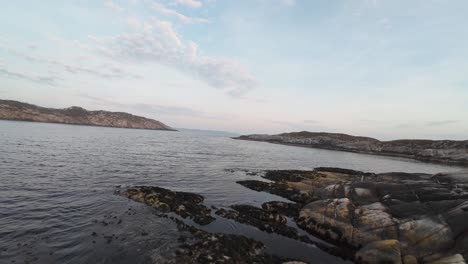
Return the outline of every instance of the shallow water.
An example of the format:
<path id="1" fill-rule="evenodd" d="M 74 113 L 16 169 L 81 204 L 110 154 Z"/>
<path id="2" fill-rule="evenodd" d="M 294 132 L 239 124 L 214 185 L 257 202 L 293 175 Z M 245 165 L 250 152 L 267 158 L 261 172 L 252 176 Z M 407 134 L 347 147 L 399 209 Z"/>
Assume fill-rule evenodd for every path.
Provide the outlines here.
<path id="1" fill-rule="evenodd" d="M 397 171 L 435 173 L 445 171 L 456 171 L 462 168 L 430 164 L 403 159 L 271 144 L 267 143 L 235 140 L 223 136 L 205 135 L 201 133 L 153 131 L 20 122 L 0 121 L 0 263 L 152 263 L 170 255 L 177 243 L 178 232 L 172 221 L 156 216 L 154 210 L 112 194 L 116 185 L 156 185 L 180 191 L 196 192 L 205 196 L 207 205 L 226 206 L 239 203 L 257 205 L 266 201 L 282 199 L 276 196 L 252 191 L 234 183 L 239 180 L 254 178 L 240 171 L 230 173 L 229 169 L 247 169 L 257 171 L 265 169 L 310 169 L 320 166 L 330 166 L 377 172 Z M 317 249 L 292 241 L 279 243 L 280 238 L 231 221 L 221 220 L 210 227 L 213 231 L 245 234 L 265 242 L 269 251 L 284 255 L 293 253 L 303 260 L 313 260 L 318 263 L 340 262 Z"/>

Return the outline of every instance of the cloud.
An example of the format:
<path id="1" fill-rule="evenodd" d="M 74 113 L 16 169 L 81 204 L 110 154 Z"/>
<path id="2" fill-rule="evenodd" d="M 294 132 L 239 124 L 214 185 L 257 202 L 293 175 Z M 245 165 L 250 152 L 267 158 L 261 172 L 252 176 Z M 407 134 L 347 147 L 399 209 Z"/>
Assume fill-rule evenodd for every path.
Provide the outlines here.
<path id="1" fill-rule="evenodd" d="M 133 28 L 137 28 L 141 26 L 141 22 L 140 21 L 137 17 L 133 16 L 128 16 L 126 20 L 127 24 Z"/>
<path id="2" fill-rule="evenodd" d="M 177 0 L 176 3 L 189 7 L 194 8 L 198 8 L 202 6 L 203 5 L 202 2 L 194 0 Z"/>
<path id="3" fill-rule="evenodd" d="M 303 122 L 306 124 L 317 124 L 321 122 L 317 120 L 316 120 L 304 120 Z"/>
<path id="4" fill-rule="evenodd" d="M 70 74 L 84 74 L 105 79 L 141 79 L 142 77 L 140 75 L 128 72 L 117 66 L 109 63 L 103 63 L 99 65 L 91 66 L 83 66 L 75 64 L 65 63 L 57 60 L 49 59 L 44 58 L 39 56 L 29 55 L 16 50 L 6 48 L 5 50 L 9 52 L 10 54 L 15 55 L 28 61 L 28 62 L 40 64 L 55 68 L 63 71 Z"/>
<path id="5" fill-rule="evenodd" d="M 457 123 L 460 121 L 458 120 L 442 120 L 440 121 L 430 121 L 425 123 L 425 126 L 443 126 L 451 124 Z"/>
<path id="6" fill-rule="evenodd" d="M 361 121 L 359 122 L 372 123 L 382 123 L 385 121 L 373 119 L 362 119 L 358 121 Z"/>
<path id="7" fill-rule="evenodd" d="M 293 122 L 283 121 L 270 120 L 269 122 L 273 123 L 273 124 L 285 126 L 292 127 L 297 127 L 298 125 L 298 124 Z"/>
<path id="8" fill-rule="evenodd" d="M 132 33 L 109 37 L 103 37 L 89 36 L 92 43 L 88 46 L 98 53 L 106 56 L 118 61 L 131 61 L 137 63 L 148 62 L 152 62 L 170 66 L 184 72 L 186 72 L 208 84 L 208 85 L 217 89 L 225 90 L 229 95 L 238 97 L 257 86 L 257 82 L 252 76 L 241 64 L 234 60 L 225 58 L 206 56 L 199 54 L 198 49 L 198 45 L 192 41 L 184 42 L 173 28 L 171 23 L 166 21 L 161 21 L 153 18 L 152 23 L 144 23 L 140 29 Z"/>
<path id="9" fill-rule="evenodd" d="M 78 96 L 84 98 L 100 105 L 116 107 L 122 109 L 129 109 L 133 111 L 155 115 L 177 116 L 184 117 L 210 117 L 206 113 L 193 109 L 185 107 L 173 106 L 155 104 L 137 103 L 123 103 L 117 102 L 113 100 L 108 99 L 94 96 L 86 94 L 78 94 Z"/>
<path id="10" fill-rule="evenodd" d="M 118 12 L 120 12 L 124 10 L 122 7 L 115 3 L 111 0 L 106 0 L 104 3 L 104 5 L 108 8 Z"/>
<path id="11" fill-rule="evenodd" d="M 105 79 L 141 79 L 142 77 L 141 75 L 129 73 L 118 67 L 114 65 L 107 64 L 105 63 L 100 65 L 95 68 L 89 67 L 85 67 L 67 64 L 56 62 L 56 64 L 62 67 L 67 72 L 71 74 L 86 74 Z"/>
<path id="12" fill-rule="evenodd" d="M 39 76 L 22 73 L 11 71 L 3 67 L 1 68 L 0 69 L 0 76 L 3 76 L 8 78 L 25 80 L 40 84 L 50 85 L 51 86 L 55 86 L 56 84 L 57 79 L 56 77 L 48 76 Z"/>
<path id="13" fill-rule="evenodd" d="M 442 120 L 438 121 L 433 121 L 421 122 L 405 123 L 399 124 L 394 127 L 399 128 L 418 128 L 426 126 L 427 127 L 433 127 L 444 126 L 452 124 L 458 123 L 461 121 L 457 120 Z"/>
<path id="14" fill-rule="evenodd" d="M 189 24 L 201 23 L 205 23 L 209 22 L 207 19 L 190 17 L 184 15 L 173 9 L 168 8 L 162 4 L 160 3 L 154 2 L 151 4 L 151 8 L 157 12 L 163 15 L 170 17 L 174 17 L 184 23 Z"/>
<path id="15" fill-rule="evenodd" d="M 289 128 L 299 130 L 306 130 L 312 128 L 320 129 L 322 128 L 315 125 L 321 122 L 314 120 L 305 120 L 301 122 L 281 121 L 270 120 L 269 122 L 274 124 Z"/>
<path id="16" fill-rule="evenodd" d="M 163 21 L 155 20 L 154 23 L 158 30 L 161 32 L 176 44 L 178 48 L 184 48 L 184 44 L 182 44 L 182 41 L 177 33 L 173 28 L 171 23 L 166 21 Z"/>

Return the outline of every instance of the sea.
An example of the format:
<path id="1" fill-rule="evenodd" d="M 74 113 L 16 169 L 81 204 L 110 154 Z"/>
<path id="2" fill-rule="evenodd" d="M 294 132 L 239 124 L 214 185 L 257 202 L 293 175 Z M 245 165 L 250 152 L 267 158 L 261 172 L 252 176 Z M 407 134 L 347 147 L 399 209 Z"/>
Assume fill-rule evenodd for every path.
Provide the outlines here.
<path id="1" fill-rule="evenodd" d="M 337 167 L 372 172 L 404 172 L 435 173 L 461 170 L 461 167 L 425 163 L 407 159 L 289 146 L 259 142 L 234 140 L 224 133 L 185 130 L 177 132 L 66 125 L 28 122 L 0 121 L 0 263 L 159 263 L 171 258 L 178 246 L 179 231 L 173 221 L 158 216 L 154 209 L 114 194 L 115 189 L 136 185 L 154 185 L 178 191 L 192 192 L 203 195 L 207 206 L 226 207 L 235 204 L 248 204 L 258 206 L 265 202 L 284 199 L 274 195 L 248 190 L 235 182 L 240 180 L 257 179 L 251 172 L 276 169 L 292 169 L 309 170 L 315 167 Z M 313 246 L 265 232 L 230 220 L 220 219 L 203 228 L 207 231 L 243 235 L 263 242 L 268 253 L 314 263 L 342 263 L 346 261 L 330 255 Z"/>

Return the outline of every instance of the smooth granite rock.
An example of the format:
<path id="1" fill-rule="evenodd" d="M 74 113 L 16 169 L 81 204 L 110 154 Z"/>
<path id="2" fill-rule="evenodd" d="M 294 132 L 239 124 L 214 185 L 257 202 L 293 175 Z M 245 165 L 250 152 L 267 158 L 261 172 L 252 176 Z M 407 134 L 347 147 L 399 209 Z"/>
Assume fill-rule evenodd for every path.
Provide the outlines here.
<path id="1" fill-rule="evenodd" d="M 278 195 L 296 202 L 301 209 L 295 217 L 297 225 L 312 234 L 341 246 L 352 249 L 355 253 L 355 261 L 365 263 L 439 263 L 448 263 L 449 259 L 462 264 L 468 256 L 468 172 L 448 173 L 432 175 L 427 174 L 393 173 L 376 174 L 335 168 L 318 168 L 312 171 L 279 171 L 267 172 L 264 177 L 273 182 L 241 181 L 242 185 L 257 191 L 263 191 Z M 276 210 L 285 215 L 285 211 Z"/>

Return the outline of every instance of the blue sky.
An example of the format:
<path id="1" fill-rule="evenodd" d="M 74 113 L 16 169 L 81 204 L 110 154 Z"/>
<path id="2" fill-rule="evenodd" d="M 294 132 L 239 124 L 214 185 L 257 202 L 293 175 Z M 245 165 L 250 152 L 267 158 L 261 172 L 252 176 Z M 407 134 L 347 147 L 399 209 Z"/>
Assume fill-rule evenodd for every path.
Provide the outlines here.
<path id="1" fill-rule="evenodd" d="M 407 138 L 468 139 L 468 2 L 463 0 L 307 0 L 63 0 L 33 1 L 18 0 L 4 2 L 0 11 L 0 98 L 19 100 L 50 107 L 82 106 L 86 108 L 129 112 L 154 118 L 176 127 L 223 130 L 245 133 L 274 133 L 303 130 L 338 132 L 371 136 L 383 139 Z"/>

